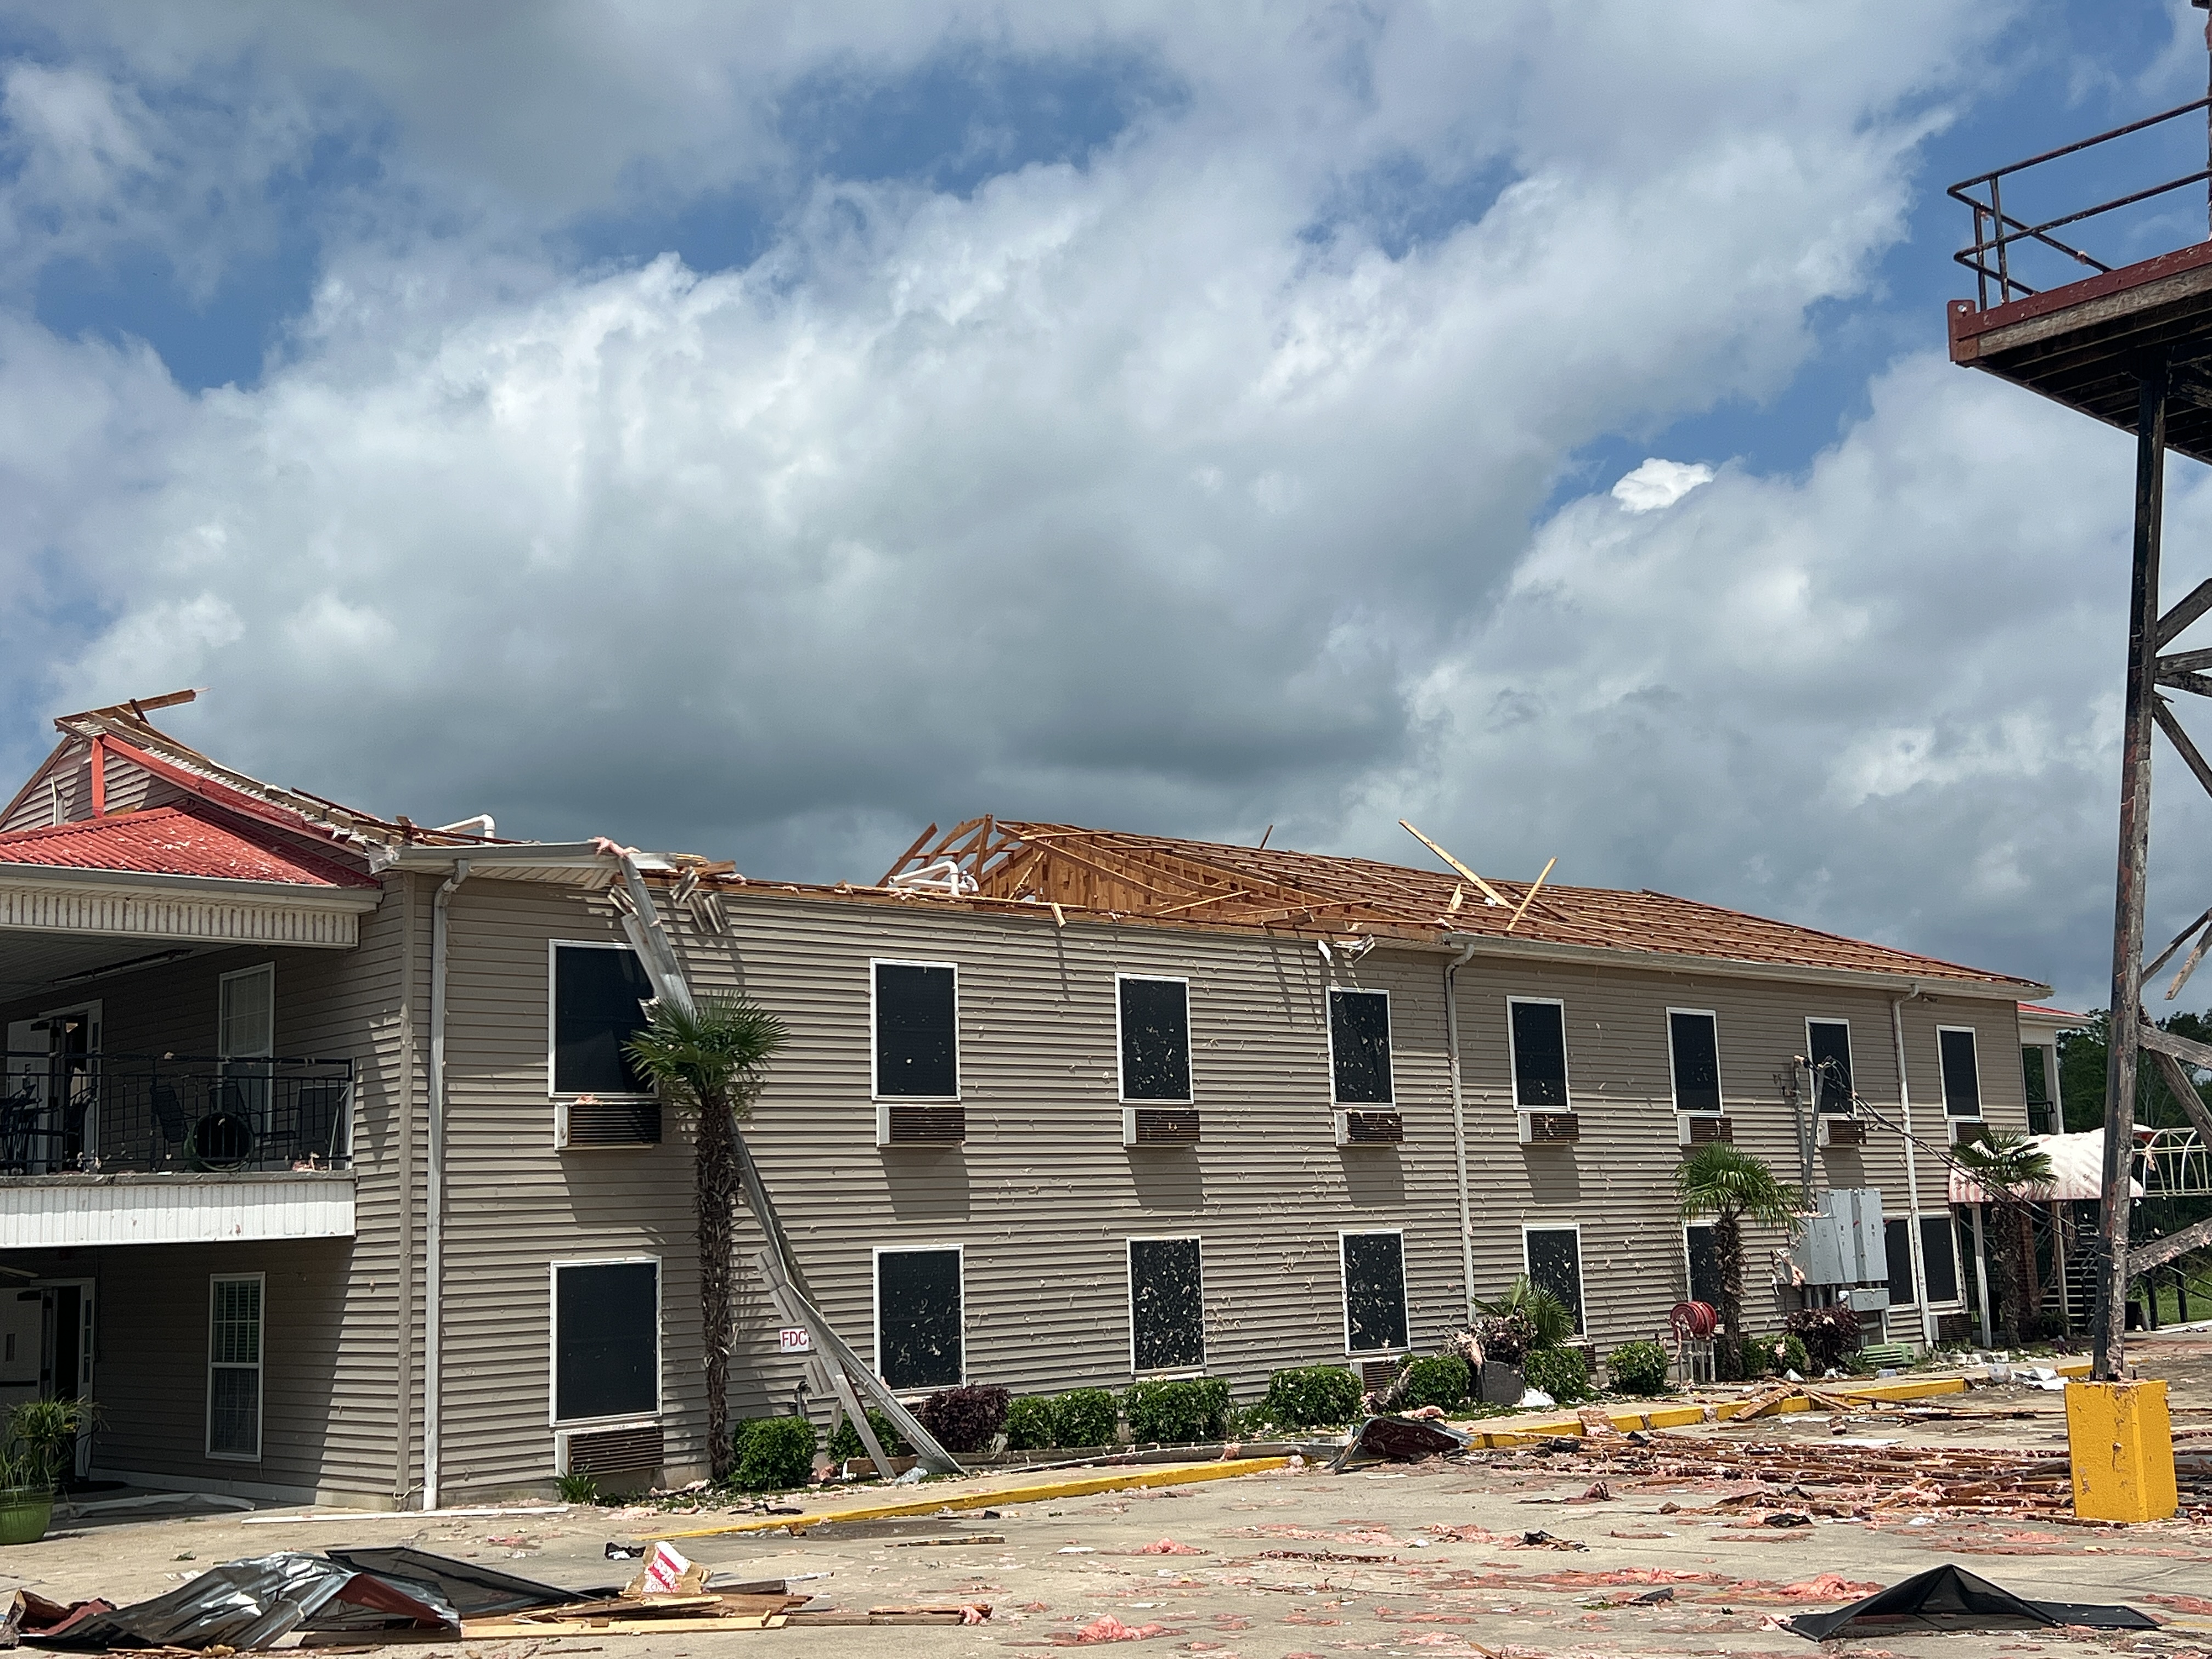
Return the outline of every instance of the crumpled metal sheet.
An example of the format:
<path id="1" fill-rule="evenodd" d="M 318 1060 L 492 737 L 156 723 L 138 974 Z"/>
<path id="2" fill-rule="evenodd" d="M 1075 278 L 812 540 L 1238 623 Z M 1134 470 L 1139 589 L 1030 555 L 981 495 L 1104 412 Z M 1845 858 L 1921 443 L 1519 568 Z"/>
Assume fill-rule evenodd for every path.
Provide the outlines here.
<path id="1" fill-rule="evenodd" d="M 1471 1443 L 1470 1437 L 1433 1420 L 1395 1416 L 1376 1416 L 1362 1424 L 1331 1465 L 1333 1470 L 1341 1470 L 1358 1457 L 1378 1457 L 1393 1461 L 1418 1462 L 1431 1456 L 1449 1455 L 1466 1449 Z"/>
<path id="2" fill-rule="evenodd" d="M 50 1636 L 26 1635 L 42 1645 L 96 1650 L 156 1646 L 199 1649 L 219 1644 L 242 1650 L 267 1646 L 340 1599 L 428 1627 L 459 1630 L 459 1615 L 421 1585 L 398 1586 L 313 1554 L 287 1553 L 222 1564 L 161 1596 L 97 1615 Z"/>

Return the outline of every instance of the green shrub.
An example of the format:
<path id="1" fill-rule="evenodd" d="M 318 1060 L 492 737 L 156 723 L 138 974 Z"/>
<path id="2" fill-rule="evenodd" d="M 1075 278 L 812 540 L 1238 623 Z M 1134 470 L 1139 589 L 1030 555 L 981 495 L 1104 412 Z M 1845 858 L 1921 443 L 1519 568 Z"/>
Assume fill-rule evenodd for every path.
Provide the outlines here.
<path id="1" fill-rule="evenodd" d="M 838 1428 L 830 1441 L 829 1454 L 833 1462 L 842 1462 L 865 1458 L 868 1454 L 851 1421 L 841 1418 Z M 885 1415 L 874 1407 L 866 1407 L 867 1421 L 887 1456 L 911 1455 L 911 1449 Z"/>
<path id="2" fill-rule="evenodd" d="M 1054 1401 L 1047 1396 L 1016 1396 L 1008 1402 L 1005 1425 L 1008 1450 L 1029 1450 L 1048 1449 L 1056 1443 Z"/>
<path id="3" fill-rule="evenodd" d="M 1761 1339 L 1760 1345 L 1768 1357 L 1767 1364 L 1771 1374 L 1778 1376 L 1787 1370 L 1796 1370 L 1802 1378 L 1810 1374 L 1810 1362 L 1808 1349 L 1802 1338 L 1793 1333 L 1780 1333 Z"/>
<path id="4" fill-rule="evenodd" d="M 1115 1397 L 1108 1389 L 1081 1388 L 1069 1391 L 1053 1401 L 1053 1444 L 1061 1447 L 1103 1447 L 1114 1444 L 1117 1437 L 1119 1410 Z"/>
<path id="5" fill-rule="evenodd" d="M 1184 1381 L 1146 1381 L 1134 1383 L 1122 1396 L 1121 1406 L 1135 1442 L 1179 1444 L 1228 1437 L 1231 1402 L 1228 1384 L 1220 1379 L 1199 1378 Z"/>
<path id="6" fill-rule="evenodd" d="M 1335 1427 L 1348 1424 L 1359 1414 L 1363 1391 L 1358 1379 L 1345 1366 L 1326 1364 L 1274 1370 L 1271 1375 L 1267 1390 L 1252 1414 L 1258 1419 L 1285 1429 Z"/>
<path id="7" fill-rule="evenodd" d="M 803 1416 L 789 1415 L 741 1421 L 732 1432 L 734 1459 L 732 1484 L 750 1492 L 782 1491 L 806 1486 L 812 1479 L 812 1463 L 817 1443 L 817 1432 L 811 1420 Z"/>
<path id="8" fill-rule="evenodd" d="M 1669 1361 L 1665 1349 L 1656 1341 L 1639 1340 L 1621 1345 L 1612 1352 L 1606 1364 L 1613 1388 L 1622 1393 L 1646 1396 L 1668 1393 Z"/>
<path id="9" fill-rule="evenodd" d="M 1413 1360 L 1401 1372 L 1400 1396 L 1406 1409 L 1432 1406 L 1449 1411 L 1467 1402 L 1472 1377 L 1467 1361 L 1456 1354 L 1446 1354 Z"/>
<path id="10" fill-rule="evenodd" d="M 1522 1366 L 1526 1385 L 1547 1394 L 1560 1404 L 1572 1404 L 1589 1397 L 1589 1370 L 1588 1359 L 1580 1350 L 1568 1347 L 1553 1347 L 1536 1350 L 1527 1356 Z"/>

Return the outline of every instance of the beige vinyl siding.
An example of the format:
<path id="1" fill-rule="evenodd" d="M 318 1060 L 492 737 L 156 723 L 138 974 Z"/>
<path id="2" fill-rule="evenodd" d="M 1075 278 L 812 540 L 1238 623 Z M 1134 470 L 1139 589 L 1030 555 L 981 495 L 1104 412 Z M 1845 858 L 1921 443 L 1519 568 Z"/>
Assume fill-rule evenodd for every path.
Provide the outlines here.
<path id="1" fill-rule="evenodd" d="M 89 818 L 92 815 L 89 743 L 80 742 L 41 769 L 19 805 L 0 824 L 0 833 Z M 173 804 L 186 798 L 186 793 L 131 761 L 109 754 L 106 769 L 104 805 L 108 815 Z"/>
<path id="2" fill-rule="evenodd" d="M 447 1197 L 444 1249 L 445 1361 L 442 1370 L 441 1495 L 454 1498 L 547 1484 L 551 1480 L 550 1263 L 556 1260 L 644 1254 L 662 1258 L 664 1425 L 672 1468 L 705 1467 L 690 1158 L 675 1113 L 666 1114 L 668 1140 L 657 1149 L 556 1152 L 549 1072 L 549 940 L 622 941 L 605 905 L 546 884 L 469 880 L 450 899 L 447 1049 Z"/>

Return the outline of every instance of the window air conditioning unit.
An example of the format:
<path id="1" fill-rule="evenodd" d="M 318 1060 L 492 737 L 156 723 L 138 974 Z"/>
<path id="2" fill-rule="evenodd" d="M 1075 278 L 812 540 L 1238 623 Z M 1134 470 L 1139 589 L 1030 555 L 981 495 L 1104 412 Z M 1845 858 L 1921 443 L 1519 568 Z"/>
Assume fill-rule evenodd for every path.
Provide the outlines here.
<path id="1" fill-rule="evenodd" d="M 1686 1114 L 1678 1115 L 1678 1136 L 1680 1147 L 1690 1148 L 1714 1143 L 1733 1143 L 1735 1136 L 1732 1119 L 1724 1114 Z"/>
<path id="2" fill-rule="evenodd" d="M 880 1148 L 898 1146 L 957 1146 L 965 1140 L 965 1110 L 963 1103 L 920 1103 L 880 1101 L 877 1104 L 877 1144 Z"/>
<path id="3" fill-rule="evenodd" d="M 1126 1148 L 1190 1146 L 1200 1143 L 1200 1113 L 1195 1107 L 1128 1107 L 1123 1110 L 1123 1143 Z"/>
<path id="4" fill-rule="evenodd" d="M 1404 1140 L 1402 1115 L 1395 1109 L 1342 1109 L 1334 1113 L 1335 1144 L 1340 1147 L 1368 1145 L 1399 1145 Z"/>
<path id="5" fill-rule="evenodd" d="M 1867 1144 L 1867 1125 L 1863 1120 L 1849 1115 L 1823 1114 L 1818 1119 L 1817 1144 L 1823 1149 L 1858 1148 Z"/>
<path id="6" fill-rule="evenodd" d="M 1525 1110 L 1518 1113 L 1520 1144 L 1525 1146 L 1571 1144 L 1579 1140 L 1579 1115 L 1571 1110 Z"/>
<path id="7" fill-rule="evenodd" d="M 555 1431 L 555 1471 L 557 1475 L 610 1476 L 622 1474 L 655 1475 L 661 1470 L 665 1457 L 663 1428 L 657 1422 L 586 1431 Z"/>
<path id="8" fill-rule="evenodd" d="M 556 1151 L 637 1148 L 659 1145 L 663 1140 L 660 1102 L 655 1097 L 617 1097 L 604 1099 L 586 1096 L 556 1102 L 554 1132 Z"/>
<path id="9" fill-rule="evenodd" d="M 1990 1140 L 1989 1131 L 1986 1124 L 1979 1119 L 1953 1119 L 1949 1122 L 1950 1143 L 1954 1147 Z"/>

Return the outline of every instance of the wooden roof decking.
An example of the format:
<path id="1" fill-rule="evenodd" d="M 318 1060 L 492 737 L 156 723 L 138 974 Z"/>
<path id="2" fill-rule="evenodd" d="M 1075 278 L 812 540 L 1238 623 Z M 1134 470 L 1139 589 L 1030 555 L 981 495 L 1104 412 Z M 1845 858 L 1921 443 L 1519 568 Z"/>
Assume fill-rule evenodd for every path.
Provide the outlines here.
<path id="1" fill-rule="evenodd" d="M 1491 905 L 1457 875 L 1364 859 L 985 817 L 968 821 L 939 837 L 927 830 L 872 890 L 957 901 L 1050 905 L 1165 924 L 1249 927 L 1327 936 L 1362 935 L 1437 941 L 1459 934 L 1505 937 L 1516 913 L 1511 937 L 1531 944 L 1699 957 L 2002 987 L 2022 997 L 2046 994 L 2040 983 L 1665 894 L 1547 884 L 1522 909 L 1534 884 L 1489 879 L 1506 905 Z"/>

